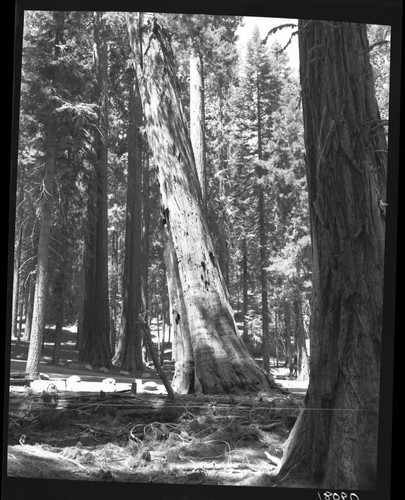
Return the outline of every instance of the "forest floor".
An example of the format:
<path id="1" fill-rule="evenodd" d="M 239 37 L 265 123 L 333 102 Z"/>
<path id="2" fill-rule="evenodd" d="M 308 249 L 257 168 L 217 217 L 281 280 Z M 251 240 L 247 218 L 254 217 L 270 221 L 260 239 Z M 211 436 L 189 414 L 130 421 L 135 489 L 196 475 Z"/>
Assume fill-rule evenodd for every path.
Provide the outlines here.
<path id="1" fill-rule="evenodd" d="M 97 480 L 151 483 L 233 485 L 272 485 L 272 473 L 281 459 L 285 442 L 303 404 L 304 393 L 293 393 L 281 388 L 256 394 L 201 396 L 177 396 L 173 401 L 168 398 L 157 381 L 140 383 L 145 389 L 133 394 L 128 383 L 138 375 L 142 378 L 155 377 L 151 369 L 144 373 L 134 374 L 113 386 L 100 391 L 98 377 L 117 377 L 120 373 L 97 374 L 93 392 L 80 381 L 74 391 L 57 387 L 57 377 L 42 381 L 47 387 L 10 386 L 9 407 L 9 431 L 7 472 L 9 476 L 24 477 Z M 67 331 L 62 346 L 63 368 L 72 374 L 77 372 L 77 354 Z M 24 346 L 12 346 L 11 359 L 25 359 Z M 284 385 L 295 382 L 288 377 L 287 369 L 276 370 Z M 51 346 L 45 344 L 41 368 L 51 359 Z M 171 365 L 165 362 L 167 372 L 170 379 Z M 50 368 L 56 372 L 62 367 L 54 365 Z"/>

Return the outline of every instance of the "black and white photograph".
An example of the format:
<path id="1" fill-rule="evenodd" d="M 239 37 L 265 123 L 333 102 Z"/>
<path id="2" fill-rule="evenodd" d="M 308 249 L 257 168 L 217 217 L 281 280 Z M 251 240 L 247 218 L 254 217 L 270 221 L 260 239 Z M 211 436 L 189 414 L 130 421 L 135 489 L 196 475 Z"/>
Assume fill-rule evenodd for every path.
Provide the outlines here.
<path id="1" fill-rule="evenodd" d="M 361 8 L 349 13 L 346 0 L 307 3 L 287 0 L 263 7 L 263 2 L 213 5 L 178 2 L 84 2 L 17 0 L 15 15 L 13 122 L 9 209 L 5 401 L 3 476 L 9 498 L 21 498 L 20 488 L 48 491 L 38 498 L 110 498 L 121 491 L 139 498 L 221 498 L 227 490 L 260 497 L 358 500 L 390 497 L 395 296 L 398 211 L 400 56 L 402 2 L 393 1 L 385 12 L 380 1 L 358 1 Z"/>

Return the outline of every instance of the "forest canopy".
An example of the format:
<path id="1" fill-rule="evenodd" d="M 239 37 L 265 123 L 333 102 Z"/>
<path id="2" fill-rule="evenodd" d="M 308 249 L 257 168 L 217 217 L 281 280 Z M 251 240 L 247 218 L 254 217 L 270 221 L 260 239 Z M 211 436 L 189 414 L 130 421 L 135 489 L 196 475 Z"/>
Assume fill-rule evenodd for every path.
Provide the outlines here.
<path id="1" fill-rule="evenodd" d="M 305 206 L 305 176 L 302 156 L 303 148 L 297 81 L 291 74 L 286 56 L 277 42 L 264 45 L 257 27 L 248 38 L 246 49 L 240 53 L 236 49 L 237 31 L 243 20 L 237 17 L 173 15 L 157 15 L 170 31 L 185 117 L 189 120 L 189 61 L 196 53 L 203 64 L 204 82 L 204 143 L 207 219 L 219 264 L 229 291 L 233 308 L 242 321 L 243 336 L 254 353 L 261 353 L 263 279 L 273 306 L 268 313 L 268 341 L 273 355 L 285 349 L 283 311 L 298 293 L 302 299 L 304 329 L 309 316 L 310 270 L 308 256 L 308 219 Z M 122 322 L 123 275 L 124 271 L 128 180 L 130 109 L 133 76 L 132 57 L 123 14 L 109 12 L 100 16 L 104 38 L 108 40 L 105 76 L 96 75 L 92 12 L 60 12 L 58 32 L 55 39 L 53 13 L 28 11 L 25 15 L 21 86 L 21 101 L 16 223 L 18 272 L 19 297 L 13 314 L 31 312 L 41 226 L 40 205 L 52 193 L 52 212 L 49 222 L 49 271 L 44 326 L 78 324 L 80 333 L 84 295 L 84 276 L 92 222 L 89 213 L 91 200 L 97 189 L 97 153 L 94 146 L 95 135 L 102 131 L 107 139 L 107 227 L 105 239 L 108 244 L 108 326 L 112 351 Z M 142 136 L 142 174 L 137 180 L 141 224 L 138 239 L 142 239 L 142 257 L 144 277 L 144 308 L 154 316 L 161 315 L 168 326 L 172 324 L 168 309 L 158 184 L 156 168 Z M 47 127 L 51 114 L 57 122 L 51 126 L 55 133 L 55 166 L 48 179 L 44 171 L 48 145 Z M 101 102 L 98 96 L 102 84 L 105 88 L 109 120 L 103 132 L 100 123 Z M 272 238 L 259 258 L 260 230 L 262 235 L 272 232 Z M 260 101 L 260 116 L 255 112 L 256 101 Z M 24 337 L 29 338 L 31 329 L 26 327 Z M 13 333 L 17 334 L 17 324 L 14 320 Z M 94 360 L 105 365 L 106 359 Z M 258 151 L 258 134 L 262 143 Z M 53 187 L 43 184 L 47 179 Z M 254 84 L 252 74 L 258 74 Z M 98 84 L 100 77 L 107 80 Z"/>
<path id="2" fill-rule="evenodd" d="M 38 329 L 34 337 L 42 336 L 45 326 L 55 325 L 57 339 L 64 325 L 76 324 L 82 360 L 101 366 L 110 366 L 111 360 L 129 370 L 142 365 L 140 336 L 127 334 L 125 325 L 142 312 L 163 319 L 163 326 L 174 332 L 176 323 L 169 310 L 168 276 L 156 159 L 148 146 L 146 129 L 134 87 L 136 68 L 125 13 L 94 13 L 26 11 L 24 20 L 18 160 L 13 337 L 22 335 L 16 316 L 28 318 L 23 339 L 31 338 L 31 328 Z M 204 211 L 215 254 L 244 343 L 253 355 L 264 357 L 264 368 L 268 371 L 270 356 L 291 358 L 299 342 L 301 351 L 307 350 L 311 305 L 311 245 L 305 165 L 300 85 L 283 46 L 274 38 L 277 29 L 261 31 L 257 25 L 246 34 L 243 17 L 199 15 L 155 14 L 169 34 L 179 95 L 192 140 L 203 197 Z M 388 122 L 389 27 L 368 26 L 376 90 L 383 119 Z M 32 324 L 35 284 L 44 279 L 41 304 Z M 102 294 L 99 314 L 86 315 L 91 295 Z M 279 23 L 290 36 L 289 44 L 296 34 L 294 24 Z M 299 377 L 308 377 L 306 361 L 300 354 Z M 46 278 L 42 278 L 37 265 L 42 256 L 47 265 Z M 90 342 L 82 332 L 94 329 L 99 333 Z M 95 315 L 102 324 L 92 324 Z M 97 285 L 89 273 L 101 280 Z M 139 340 L 127 344 L 126 337 Z M 238 40 L 242 32 L 245 45 Z M 137 227 L 129 225 L 129 216 Z"/>

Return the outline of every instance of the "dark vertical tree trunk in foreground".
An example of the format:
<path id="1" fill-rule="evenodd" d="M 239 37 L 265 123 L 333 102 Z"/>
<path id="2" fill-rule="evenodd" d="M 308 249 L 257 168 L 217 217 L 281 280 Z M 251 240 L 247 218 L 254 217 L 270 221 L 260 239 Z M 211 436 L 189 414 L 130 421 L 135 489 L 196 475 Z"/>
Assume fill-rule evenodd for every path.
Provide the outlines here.
<path id="1" fill-rule="evenodd" d="M 255 363 L 238 334 L 227 290 L 214 251 L 203 209 L 203 202 L 186 121 L 180 100 L 171 48 L 165 31 L 156 20 L 152 19 L 140 29 L 134 18 L 129 16 L 129 28 L 132 44 L 138 63 L 137 70 L 149 144 L 156 164 L 159 168 L 159 178 L 162 206 L 162 219 L 168 244 L 166 251 L 167 258 L 166 271 L 169 279 L 172 318 L 177 327 L 175 388 L 179 391 L 211 393 L 236 392 L 268 387 L 272 382 Z M 185 356 L 180 356 L 180 350 L 184 350 Z"/>
<path id="2" fill-rule="evenodd" d="M 99 114 L 99 126 L 96 132 L 95 143 L 96 163 L 95 167 L 96 175 L 96 189 L 95 196 L 90 201 L 88 214 L 90 225 L 88 247 L 88 257 L 85 266 L 85 294 L 83 308 L 83 327 L 79 360 L 90 364 L 96 367 L 106 367 L 111 366 L 111 354 L 109 334 L 110 323 L 109 316 L 108 283 L 108 245 L 107 222 L 107 175 L 108 153 L 108 84 L 107 41 L 105 35 L 104 21 L 101 12 L 95 12 L 94 17 L 95 67 L 97 79 L 97 85 L 98 101 L 100 105 Z"/>
<path id="3" fill-rule="evenodd" d="M 117 351 L 113 359 L 113 364 L 118 366 L 127 371 L 139 370 L 143 369 L 142 352 L 142 333 L 139 315 L 144 312 L 142 285 L 142 265 L 143 261 L 142 246 L 142 140 L 140 128 L 142 124 L 142 108 L 138 88 L 132 83 L 130 91 L 128 139 L 128 180 L 125 251 L 123 287 L 123 301 L 121 327 Z"/>
<path id="4" fill-rule="evenodd" d="M 311 363 L 310 382 L 306 398 L 306 406 L 292 431 L 278 472 L 282 478 L 288 472 L 291 479 L 301 474 L 327 489 L 374 489 L 376 484 L 381 335 L 382 324 L 386 182 L 385 139 L 376 101 L 365 25 L 333 22 L 299 21 L 300 72 L 302 91 L 313 258 L 313 329 L 311 337 Z"/>

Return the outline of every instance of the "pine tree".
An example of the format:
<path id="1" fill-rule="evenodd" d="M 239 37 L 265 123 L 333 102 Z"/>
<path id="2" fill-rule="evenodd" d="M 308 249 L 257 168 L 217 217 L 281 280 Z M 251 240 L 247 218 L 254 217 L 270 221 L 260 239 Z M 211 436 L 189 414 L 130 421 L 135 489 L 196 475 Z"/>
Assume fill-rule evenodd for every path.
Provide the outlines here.
<path id="1" fill-rule="evenodd" d="M 66 321 L 74 321 L 73 291 L 78 270 L 74 263 L 80 248 L 83 232 L 81 215 L 83 211 L 83 194 L 78 188 L 87 172 L 90 147 L 89 140 L 95 114 L 94 107 L 89 101 L 91 78 L 88 55 L 89 37 L 82 29 L 83 22 L 87 22 L 88 14 L 71 12 L 59 13 L 32 11 L 25 14 L 21 95 L 20 131 L 17 193 L 21 193 L 16 225 L 24 223 L 21 260 L 21 303 L 26 302 L 26 320 L 24 340 L 30 339 L 36 273 L 35 264 L 40 233 L 41 202 L 42 168 L 46 144 L 46 131 L 49 126 L 48 114 L 50 103 L 54 106 L 54 114 L 57 125 L 54 129 L 57 152 L 53 173 L 54 194 L 44 193 L 52 204 L 51 227 L 47 247 L 48 257 L 48 270 L 44 324 L 57 323 L 61 326 Z M 54 17 L 63 16 L 62 36 L 56 42 L 51 38 L 55 33 Z M 65 304 L 62 308 L 62 294 Z M 54 295 L 51 290 L 59 290 Z"/>
<path id="2" fill-rule="evenodd" d="M 242 210 L 242 227 L 246 228 L 240 238 L 242 244 L 243 278 L 243 286 L 246 290 L 246 267 L 248 259 L 247 252 L 251 241 L 259 241 L 257 256 L 250 255 L 258 264 L 257 269 L 259 286 L 258 291 L 260 298 L 260 309 L 262 321 L 263 365 L 268 371 L 270 358 L 270 318 L 268 281 L 269 235 L 273 231 L 270 213 L 270 200 L 271 194 L 268 181 L 269 142 L 271 137 L 272 118 L 279 105 L 279 100 L 282 87 L 281 74 L 286 62 L 277 57 L 278 46 L 273 46 L 269 51 L 263 43 L 257 26 L 246 46 L 246 54 L 241 74 L 239 87 L 235 93 L 236 112 L 234 118 L 235 123 L 233 133 L 236 151 L 235 174 L 235 183 L 240 183 L 241 187 L 237 188 L 238 196 L 238 203 Z M 243 310 L 245 316 L 249 306 L 244 303 Z M 248 295 L 245 289 L 243 296 L 246 303 Z M 245 207 L 250 204 L 250 213 Z M 252 211 L 252 204 L 257 209 Z"/>
<path id="3" fill-rule="evenodd" d="M 43 334 L 44 334 L 47 292 L 49 277 L 49 251 L 54 185 L 54 181 L 57 151 L 57 119 L 56 115 L 57 103 L 54 89 L 58 87 L 60 75 L 57 70 L 51 70 L 50 87 L 50 98 L 46 109 L 45 140 L 44 152 L 45 156 L 44 169 L 42 175 L 42 182 L 39 207 L 39 214 L 40 224 L 37 259 L 36 282 L 30 344 L 27 359 L 26 372 L 37 378 L 39 371 L 39 365 Z M 54 60 L 58 59 L 60 52 L 60 46 L 63 42 L 64 12 L 54 12 L 53 17 L 53 26 L 54 40 L 53 44 Z"/>
<path id="4" fill-rule="evenodd" d="M 296 353 L 290 352 L 290 339 L 286 348 L 288 364 L 295 354 L 298 359 L 298 379 L 308 379 L 307 354 L 305 340 L 308 332 L 304 329 L 303 310 L 308 309 L 311 289 L 311 261 L 310 254 L 311 248 L 309 226 L 308 197 L 306 185 L 302 114 L 302 110 L 299 104 L 299 84 L 293 79 L 288 79 L 280 95 L 280 108 L 273 114 L 272 137 L 269 146 L 271 152 L 270 159 L 269 177 L 273 192 L 273 219 L 274 223 L 272 235 L 273 245 L 270 260 L 269 272 L 272 277 L 273 298 L 277 302 L 281 300 L 290 302 L 290 308 L 294 313 L 297 328 L 292 329 L 296 335 Z"/>

